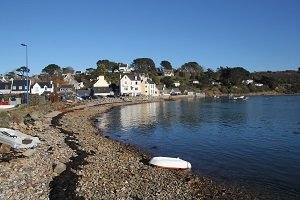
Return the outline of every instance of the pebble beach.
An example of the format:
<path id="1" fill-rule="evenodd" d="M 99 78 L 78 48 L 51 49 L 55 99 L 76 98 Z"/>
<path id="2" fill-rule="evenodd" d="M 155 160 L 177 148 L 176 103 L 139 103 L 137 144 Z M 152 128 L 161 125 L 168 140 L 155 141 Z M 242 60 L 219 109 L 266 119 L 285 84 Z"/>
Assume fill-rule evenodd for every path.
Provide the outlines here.
<path id="1" fill-rule="evenodd" d="M 34 149 L 16 149 L 4 150 L 5 146 L 1 144 L 0 163 L 0 199 L 255 199 L 256 197 L 249 193 L 243 188 L 231 187 L 219 184 L 207 178 L 195 175 L 190 171 L 181 171 L 158 168 L 148 165 L 149 157 L 146 152 L 141 152 L 131 145 L 118 142 L 102 135 L 95 125 L 96 117 L 116 106 L 157 101 L 158 99 L 141 98 L 137 99 L 111 99 L 107 98 L 61 106 L 42 111 L 37 108 L 33 110 L 25 110 L 24 115 L 31 116 L 27 122 L 9 123 L 8 128 L 17 129 L 26 134 L 39 137 L 41 143 Z"/>

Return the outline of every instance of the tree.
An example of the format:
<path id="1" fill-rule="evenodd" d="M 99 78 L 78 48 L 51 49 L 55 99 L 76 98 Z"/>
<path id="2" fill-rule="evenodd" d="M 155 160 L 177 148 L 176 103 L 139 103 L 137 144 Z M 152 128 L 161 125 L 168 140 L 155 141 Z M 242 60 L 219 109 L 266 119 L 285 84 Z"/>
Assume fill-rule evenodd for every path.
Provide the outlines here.
<path id="1" fill-rule="evenodd" d="M 203 72 L 205 73 L 201 76 L 198 76 L 197 79 L 202 87 L 205 86 L 207 86 L 211 84 L 211 81 L 216 79 L 216 74 L 212 69 L 208 68 L 206 72 Z"/>
<path id="2" fill-rule="evenodd" d="M 93 68 L 87 68 L 86 70 L 86 74 L 91 74 L 96 70 Z"/>
<path id="3" fill-rule="evenodd" d="M 165 77 L 160 80 L 161 82 L 161 83 L 165 84 L 167 88 L 171 88 L 172 87 L 174 82 L 173 78 L 168 76 L 169 77 Z"/>
<path id="4" fill-rule="evenodd" d="M 220 76 L 220 81 L 223 85 L 227 86 L 230 85 L 230 80 L 229 82 L 231 69 L 228 67 L 225 68 L 221 66 L 222 67 L 218 68 L 218 72 Z"/>
<path id="5" fill-rule="evenodd" d="M 183 64 L 180 69 L 182 69 L 180 70 L 184 72 L 197 73 L 203 73 L 204 69 L 203 71 L 203 67 L 196 62 L 190 62 Z"/>
<path id="6" fill-rule="evenodd" d="M 104 65 L 106 70 L 109 71 L 113 72 L 115 69 L 118 69 L 119 64 L 115 62 L 110 61 L 106 59 L 104 60 L 98 60 L 96 64 L 97 64 L 97 68 L 98 67 L 102 64 Z"/>
<path id="7" fill-rule="evenodd" d="M 16 73 L 14 71 L 10 71 L 12 72 L 8 72 L 7 74 L 4 75 L 9 79 L 14 78 L 16 77 Z"/>
<path id="8" fill-rule="evenodd" d="M 106 67 L 104 64 L 100 64 L 97 68 L 97 74 L 103 76 L 105 75 Z"/>
<path id="9" fill-rule="evenodd" d="M 49 65 L 45 67 L 42 71 L 43 72 L 49 74 L 50 76 L 57 75 L 61 72 L 61 69 L 58 65 L 54 64 L 49 64 Z"/>
<path id="10" fill-rule="evenodd" d="M 271 89 L 275 89 L 278 84 L 277 83 L 273 77 L 271 77 L 263 75 L 260 81 L 259 82 L 265 85 L 266 85 Z"/>
<path id="11" fill-rule="evenodd" d="M 208 68 L 205 73 L 209 79 L 216 79 L 216 74 L 212 69 Z"/>
<path id="12" fill-rule="evenodd" d="M 136 72 L 137 71 L 139 73 L 147 73 L 156 72 L 156 69 L 155 64 L 153 60 L 149 58 L 138 58 L 133 61 L 132 65 Z"/>
<path id="13" fill-rule="evenodd" d="M 72 74 L 76 71 L 71 67 L 70 66 L 68 67 L 62 68 L 62 73 L 64 74 L 71 73 Z"/>
<path id="14" fill-rule="evenodd" d="M 165 60 L 163 60 L 163 62 L 162 60 L 160 64 L 163 69 L 168 70 L 172 70 L 172 66 L 170 62 Z"/>
<path id="15" fill-rule="evenodd" d="M 236 67 L 232 68 L 226 67 L 227 68 L 220 67 L 218 70 L 220 74 L 220 81 L 225 85 L 239 85 L 241 84 L 243 80 L 245 80 L 249 78 L 250 72 L 241 67 Z"/>
<path id="16" fill-rule="evenodd" d="M 19 68 L 15 71 L 19 73 L 18 75 L 23 77 L 25 73 L 29 73 L 30 71 L 30 69 L 24 66 Z"/>

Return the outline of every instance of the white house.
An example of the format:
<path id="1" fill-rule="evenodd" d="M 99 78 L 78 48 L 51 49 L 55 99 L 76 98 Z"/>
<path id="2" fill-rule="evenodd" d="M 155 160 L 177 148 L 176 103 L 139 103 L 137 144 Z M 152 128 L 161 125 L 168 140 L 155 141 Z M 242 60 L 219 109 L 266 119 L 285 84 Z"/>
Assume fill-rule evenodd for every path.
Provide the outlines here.
<path id="1" fill-rule="evenodd" d="M 172 84 L 176 87 L 179 87 L 180 86 L 180 82 L 178 81 L 177 81 Z"/>
<path id="2" fill-rule="evenodd" d="M 120 93 L 121 95 L 138 96 L 141 94 L 141 77 L 138 75 L 124 75 L 120 80 Z"/>
<path id="3" fill-rule="evenodd" d="M 36 82 L 31 88 L 31 94 L 38 94 L 40 95 L 44 93 L 44 92 L 48 92 L 52 93 L 54 92 L 54 88 L 53 83 L 52 81 L 48 82 Z"/>
<path id="4" fill-rule="evenodd" d="M 174 71 L 171 69 L 164 69 L 163 72 L 163 76 L 174 76 Z"/>
<path id="5" fill-rule="evenodd" d="M 242 83 L 248 84 L 247 85 L 255 83 L 254 82 L 254 80 L 250 79 L 246 80 L 243 80 Z"/>
<path id="6" fill-rule="evenodd" d="M 123 65 L 120 64 L 119 66 L 119 70 L 118 68 L 119 72 L 124 73 L 129 73 L 134 71 L 135 70 L 128 65 L 129 64 Z"/>
<path id="7" fill-rule="evenodd" d="M 109 83 L 105 80 L 104 76 L 99 76 L 98 75 L 97 80 L 94 84 L 93 87 L 109 87 Z"/>
<path id="8" fill-rule="evenodd" d="M 96 83 L 94 83 L 93 87 L 94 95 L 97 96 L 104 96 L 113 95 L 111 88 L 109 86 L 111 85 L 105 80 L 104 76 L 98 76 L 97 79 Z"/>

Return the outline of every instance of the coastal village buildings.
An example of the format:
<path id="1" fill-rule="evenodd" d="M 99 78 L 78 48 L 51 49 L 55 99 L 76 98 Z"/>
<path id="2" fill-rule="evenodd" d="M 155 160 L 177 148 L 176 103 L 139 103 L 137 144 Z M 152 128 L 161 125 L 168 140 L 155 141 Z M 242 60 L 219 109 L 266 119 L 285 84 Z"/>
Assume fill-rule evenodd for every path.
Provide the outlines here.
<path id="1" fill-rule="evenodd" d="M 181 91 L 177 88 L 173 88 L 172 90 L 171 88 L 170 94 L 173 95 L 180 95 L 181 93 Z"/>
<path id="2" fill-rule="evenodd" d="M 159 91 L 157 88 L 155 83 L 148 77 L 144 75 L 139 74 L 137 75 L 124 75 L 120 80 L 120 91 L 121 95 L 126 96 L 137 96 L 141 95 L 150 96 L 157 96 L 159 95 Z"/>
<path id="3" fill-rule="evenodd" d="M 105 80 L 104 76 L 98 76 L 97 79 L 96 83 L 94 83 L 93 88 L 92 88 L 94 92 L 94 95 L 97 96 L 101 96 L 105 97 L 103 96 L 113 95 L 111 88 L 109 86 L 111 85 Z"/>
<path id="4" fill-rule="evenodd" d="M 120 80 L 120 94 L 123 96 L 137 96 L 141 95 L 141 77 L 138 75 L 124 75 Z"/>
<path id="5" fill-rule="evenodd" d="M 58 93 L 62 95 L 67 95 L 75 93 L 75 89 L 73 85 L 69 84 L 65 84 L 67 85 L 61 85 L 58 89 Z"/>
<path id="6" fill-rule="evenodd" d="M 158 96 L 155 94 L 159 93 L 157 91 L 156 85 L 151 79 L 144 77 L 141 82 L 141 94 L 147 96 Z"/>
<path id="7" fill-rule="evenodd" d="M 73 85 L 73 87 L 77 90 L 83 87 L 83 83 L 78 83 L 75 79 L 73 74 L 69 73 L 68 73 L 66 74 L 65 74 L 63 79 L 65 83 L 70 84 L 68 85 Z"/>
<path id="8" fill-rule="evenodd" d="M 30 90 L 31 80 L 13 80 L 12 82 L 12 86 L 11 93 L 18 94 L 22 93 L 26 93 L 27 91 L 27 87 L 29 87 L 28 90 Z"/>
<path id="9" fill-rule="evenodd" d="M 181 86 L 180 85 L 180 83 L 181 82 L 178 81 L 174 82 L 174 86 L 177 87 Z"/>
<path id="10" fill-rule="evenodd" d="M 174 72 L 173 69 L 164 69 L 163 72 L 163 76 L 170 76 L 168 77 L 173 76 L 174 76 Z"/>
<path id="11" fill-rule="evenodd" d="M 12 85 L 12 81 L 0 81 L 0 94 L 7 94 L 11 93 Z"/>
<path id="12" fill-rule="evenodd" d="M 165 85 L 156 85 L 157 91 L 157 96 L 170 96 L 170 92 L 166 87 Z"/>
<path id="13" fill-rule="evenodd" d="M 48 81 L 50 82 L 38 82 L 34 83 L 32 87 L 31 88 L 31 94 L 38 94 L 40 95 L 44 93 L 53 93 L 54 91 L 54 86 L 52 81 Z"/>
<path id="14" fill-rule="evenodd" d="M 122 73 L 130 73 L 134 71 L 134 69 L 127 64 L 125 65 L 121 65 L 120 63 L 118 71 Z"/>

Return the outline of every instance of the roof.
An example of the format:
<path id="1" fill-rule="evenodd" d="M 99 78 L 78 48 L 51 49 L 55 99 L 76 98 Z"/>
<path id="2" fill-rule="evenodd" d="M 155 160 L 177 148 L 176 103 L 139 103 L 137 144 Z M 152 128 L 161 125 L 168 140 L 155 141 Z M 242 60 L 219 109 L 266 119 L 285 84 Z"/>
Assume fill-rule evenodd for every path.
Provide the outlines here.
<path id="1" fill-rule="evenodd" d="M 174 88 L 170 90 L 172 91 L 170 92 L 181 92 L 178 88 Z"/>
<path id="2" fill-rule="evenodd" d="M 149 84 L 155 84 L 151 79 L 147 79 L 146 83 L 147 82 Z"/>
<path id="3" fill-rule="evenodd" d="M 39 87 L 44 88 L 46 86 L 48 88 L 52 88 L 53 85 L 49 82 L 36 82 L 41 86 Z"/>
<path id="4" fill-rule="evenodd" d="M 112 91 L 111 88 L 107 87 L 93 87 L 94 93 L 110 93 Z"/>
<path id="5" fill-rule="evenodd" d="M 141 80 L 140 76 L 136 75 L 125 75 L 132 81 L 141 81 Z"/>
<path id="6" fill-rule="evenodd" d="M 16 86 L 24 86 L 26 84 L 26 80 L 13 80 L 13 84 L 11 85 Z M 29 79 L 28 82 L 28 86 L 30 82 L 30 81 Z"/>

